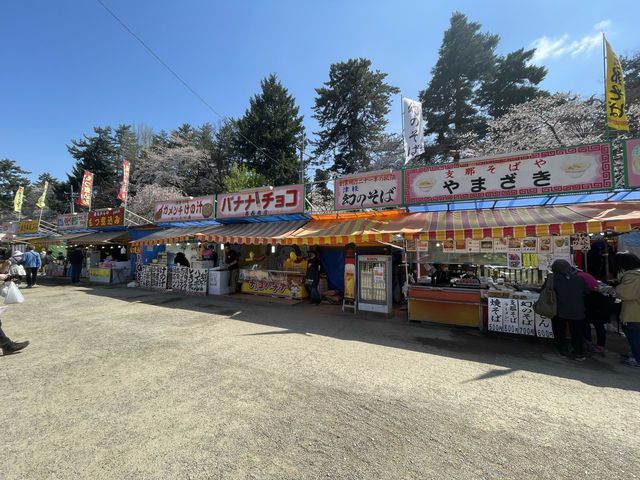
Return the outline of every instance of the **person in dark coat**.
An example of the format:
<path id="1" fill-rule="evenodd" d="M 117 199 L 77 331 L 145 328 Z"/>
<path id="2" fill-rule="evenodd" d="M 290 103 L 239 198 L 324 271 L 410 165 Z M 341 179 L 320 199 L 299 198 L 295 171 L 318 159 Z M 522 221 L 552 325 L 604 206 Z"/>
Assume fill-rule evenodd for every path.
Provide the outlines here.
<path id="1" fill-rule="evenodd" d="M 76 284 L 80 282 L 80 278 L 84 256 L 82 250 L 79 248 L 74 248 L 69 254 L 68 258 L 71 266 L 72 274 L 72 284 Z"/>
<path id="2" fill-rule="evenodd" d="M 555 260 L 551 266 L 557 303 L 557 314 L 552 320 L 552 325 L 555 345 L 561 355 L 569 357 L 569 353 L 565 331 L 568 323 L 571 339 L 571 343 L 573 350 L 573 356 L 576 361 L 585 361 L 584 349 L 585 313 L 584 298 L 590 291 L 584 279 L 576 275 L 568 261 L 564 260 Z"/>
<path id="3" fill-rule="evenodd" d="M 190 264 L 188 260 L 183 252 L 179 252 L 175 255 L 174 259 L 174 263 L 185 267 L 190 267 Z"/>
<path id="4" fill-rule="evenodd" d="M 3 331 L 1 327 L 2 323 L 0 320 L 0 348 L 2 349 L 3 355 L 7 355 L 15 353 L 29 345 L 30 341 L 16 342 L 12 341 Z M 5 307 L 0 307 L 0 312 L 1 314 Z"/>
<path id="5" fill-rule="evenodd" d="M 441 285 L 450 286 L 450 275 L 448 269 L 448 265 L 443 263 L 439 263 L 441 264 L 436 264 L 436 271 L 432 275 L 432 285 Z"/>
<path id="6" fill-rule="evenodd" d="M 318 290 L 320 275 L 320 262 L 318 258 L 316 250 L 309 250 L 309 257 L 307 261 L 307 268 L 306 273 L 305 286 L 310 290 L 311 304 L 318 305 L 321 303 L 321 297 Z"/>

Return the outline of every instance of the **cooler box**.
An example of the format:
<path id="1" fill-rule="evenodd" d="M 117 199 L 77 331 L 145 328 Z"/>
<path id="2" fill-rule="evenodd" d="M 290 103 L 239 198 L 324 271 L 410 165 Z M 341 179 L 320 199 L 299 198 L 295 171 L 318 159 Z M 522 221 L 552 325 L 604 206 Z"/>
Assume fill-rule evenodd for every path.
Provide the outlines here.
<path id="1" fill-rule="evenodd" d="M 208 294 L 213 295 L 221 295 L 225 294 L 230 293 L 229 280 L 230 276 L 230 272 L 226 270 L 209 269 L 209 277 Z"/>

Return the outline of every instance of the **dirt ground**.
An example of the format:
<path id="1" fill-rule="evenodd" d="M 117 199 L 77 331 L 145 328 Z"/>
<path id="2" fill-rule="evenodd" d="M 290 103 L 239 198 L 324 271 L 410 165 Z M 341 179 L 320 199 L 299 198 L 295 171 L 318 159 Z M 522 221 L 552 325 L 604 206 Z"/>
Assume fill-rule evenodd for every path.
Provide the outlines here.
<path id="1" fill-rule="evenodd" d="M 611 334 L 610 353 L 578 363 L 556 356 L 547 341 L 484 334 L 472 329 L 410 324 L 400 318 L 358 317 L 329 305 L 270 303 L 247 296 L 197 297 L 109 286 L 77 286 L 49 283 L 24 291 L 25 303 L 9 306 L 2 316 L 3 330 L 16 341 L 30 339 L 31 345 L 19 354 L 1 357 L 0 442 L 2 479 L 417 479 L 632 479 L 640 477 L 640 371 L 619 365 L 616 350 L 624 350 L 624 338 Z"/>

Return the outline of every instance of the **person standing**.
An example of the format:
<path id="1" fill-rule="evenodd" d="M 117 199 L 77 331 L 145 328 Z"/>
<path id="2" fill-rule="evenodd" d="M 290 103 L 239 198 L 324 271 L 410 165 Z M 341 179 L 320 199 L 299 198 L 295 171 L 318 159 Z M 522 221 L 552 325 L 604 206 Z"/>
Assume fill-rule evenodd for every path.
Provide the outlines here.
<path id="1" fill-rule="evenodd" d="M 448 271 L 448 265 L 443 263 L 435 263 L 436 267 L 436 271 L 432 275 L 432 285 L 441 285 L 450 286 L 450 275 Z"/>
<path id="2" fill-rule="evenodd" d="M 318 305 L 321 303 L 321 297 L 318 290 L 320 275 L 320 262 L 316 251 L 312 249 L 309 252 L 309 258 L 307 262 L 307 268 L 306 273 L 305 286 L 310 290 L 311 304 Z"/>
<path id="3" fill-rule="evenodd" d="M 77 284 L 80 282 L 80 278 L 84 257 L 81 248 L 74 248 L 69 254 L 68 258 L 71 265 L 72 275 L 72 284 Z"/>
<path id="4" fill-rule="evenodd" d="M 557 314 L 552 320 L 552 326 L 555 346 L 562 356 L 570 356 L 566 340 L 566 328 L 568 323 L 570 332 L 574 361 L 585 361 L 584 349 L 585 313 L 584 298 L 590 291 L 584 279 L 576 275 L 568 261 L 564 260 L 555 260 L 551 266 L 557 303 Z"/>
<path id="5" fill-rule="evenodd" d="M 26 273 L 27 288 L 31 288 L 36 285 L 38 268 L 42 267 L 41 256 L 35 251 L 35 247 L 33 245 L 29 245 L 26 252 L 22 257 L 21 263 L 22 263 L 25 269 Z"/>
<path id="6" fill-rule="evenodd" d="M 620 317 L 624 332 L 630 346 L 632 355 L 623 359 L 623 363 L 632 367 L 640 367 L 640 258 L 631 252 L 617 252 L 614 257 L 614 271 L 618 274 L 622 273 L 622 277 L 620 283 L 616 288 L 616 294 L 622 301 Z"/>
<path id="7" fill-rule="evenodd" d="M 224 248 L 225 255 L 224 258 L 224 265 L 230 272 L 229 284 L 231 292 L 229 292 L 233 294 L 237 293 L 238 289 L 238 277 L 239 273 L 238 256 L 236 252 L 231 247 L 230 243 L 225 243 Z"/>
<path id="8" fill-rule="evenodd" d="M 2 349 L 3 355 L 7 355 L 12 354 L 18 351 L 23 349 L 29 345 L 29 341 L 18 342 L 14 342 L 8 337 L 6 336 L 1 327 L 2 323 L 0 320 L 0 348 Z M 0 314 L 3 312 L 6 307 L 0 307 Z"/>

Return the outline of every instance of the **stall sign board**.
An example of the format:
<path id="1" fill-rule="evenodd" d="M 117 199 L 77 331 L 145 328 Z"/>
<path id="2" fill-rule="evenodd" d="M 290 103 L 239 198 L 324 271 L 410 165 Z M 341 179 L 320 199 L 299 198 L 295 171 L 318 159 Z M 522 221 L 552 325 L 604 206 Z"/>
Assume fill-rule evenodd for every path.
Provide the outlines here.
<path id="1" fill-rule="evenodd" d="M 122 227 L 125 225 L 125 210 L 123 206 L 118 208 L 109 208 L 89 211 L 87 223 L 88 228 L 99 228 Z"/>
<path id="2" fill-rule="evenodd" d="M 18 225 L 17 234 L 24 234 L 37 233 L 39 229 L 39 220 L 27 220 L 25 221 L 20 221 Z"/>
<path id="3" fill-rule="evenodd" d="M 488 331 L 503 332 L 503 298 L 488 297 Z"/>
<path id="4" fill-rule="evenodd" d="M 493 251 L 496 253 L 506 253 L 509 249 L 509 238 L 505 237 L 500 237 L 498 238 L 494 238 L 493 247 Z"/>
<path id="5" fill-rule="evenodd" d="M 535 336 L 535 313 L 533 310 L 533 305 L 534 301 L 531 299 L 522 299 L 518 301 L 519 310 L 518 313 L 519 332 L 518 333 L 531 336 Z"/>
<path id="6" fill-rule="evenodd" d="M 18 223 L 16 222 L 6 222 L 2 223 L 2 232 L 0 233 L 4 234 L 9 235 L 17 233 L 18 227 Z"/>
<path id="7" fill-rule="evenodd" d="M 631 138 L 623 141 L 624 151 L 624 163 L 625 187 L 632 188 L 640 187 L 640 138 Z"/>
<path id="8" fill-rule="evenodd" d="M 241 285 L 241 291 L 245 293 L 300 299 L 306 297 L 307 293 L 302 283 L 302 279 L 289 279 L 289 281 L 284 281 L 252 280 L 244 281 Z"/>
<path id="9" fill-rule="evenodd" d="M 141 287 L 157 290 L 167 290 L 167 284 L 168 270 L 166 266 L 156 265 L 141 265 L 136 267 L 137 279 Z"/>
<path id="10" fill-rule="evenodd" d="M 536 313 L 535 316 L 535 332 L 537 337 L 546 338 L 553 338 L 553 334 L 552 325 L 551 319 L 541 316 Z"/>
<path id="11" fill-rule="evenodd" d="M 503 299 L 502 303 L 503 307 L 503 332 L 510 333 L 519 333 L 519 307 L 517 299 Z"/>
<path id="12" fill-rule="evenodd" d="M 256 189 L 233 193 L 221 194 L 217 195 L 216 218 L 235 218 L 253 216 L 262 216 L 296 214 L 304 212 L 304 184 L 288 186 Z"/>
<path id="13" fill-rule="evenodd" d="M 591 245 L 590 244 L 590 239 L 587 233 L 579 233 L 571 236 L 571 247 L 575 253 L 575 251 L 586 251 L 590 250 Z"/>
<path id="14" fill-rule="evenodd" d="M 404 201 L 406 205 L 429 203 L 446 203 L 454 201 L 469 201 L 522 196 L 560 194 L 604 190 L 611 190 L 614 186 L 610 142 L 547 150 L 510 157 L 444 164 L 413 169 L 404 170 Z"/>
<path id="15" fill-rule="evenodd" d="M 400 205 L 403 203 L 402 192 L 402 171 L 393 171 L 395 172 L 372 173 L 336 179 L 334 183 L 335 193 L 335 210 L 355 209 L 388 207 Z"/>
<path id="16" fill-rule="evenodd" d="M 201 269 L 189 268 L 187 282 L 187 294 L 192 295 L 203 296 L 207 294 L 208 286 L 208 269 Z"/>
<path id="17" fill-rule="evenodd" d="M 74 214 L 69 214 L 59 215 L 57 218 L 57 231 L 72 230 L 78 230 L 87 228 L 87 214 L 84 212 L 80 213 Z"/>
<path id="18" fill-rule="evenodd" d="M 168 222 L 206 220 L 212 220 L 214 212 L 214 195 L 209 196 L 195 197 L 187 197 L 173 200 L 169 200 L 156 203 L 154 209 L 154 222 Z"/>

